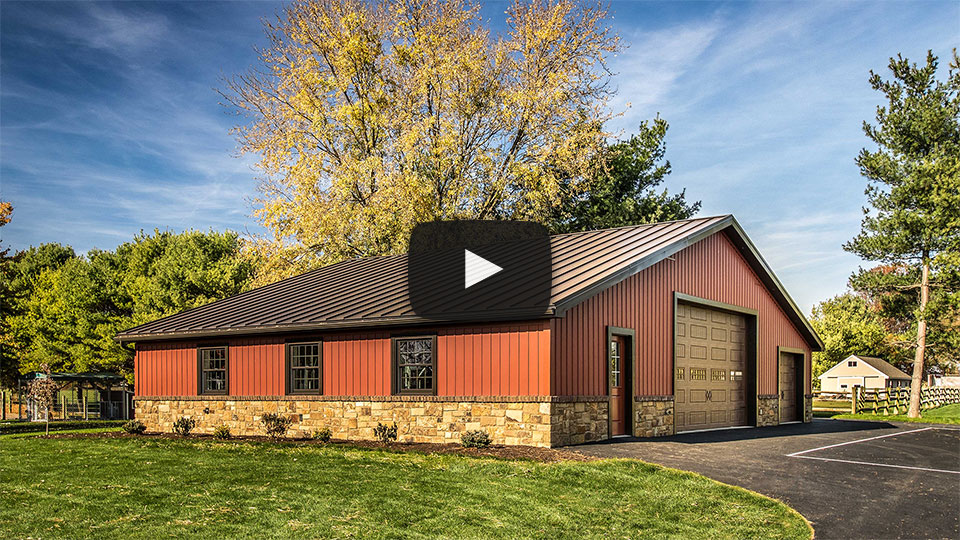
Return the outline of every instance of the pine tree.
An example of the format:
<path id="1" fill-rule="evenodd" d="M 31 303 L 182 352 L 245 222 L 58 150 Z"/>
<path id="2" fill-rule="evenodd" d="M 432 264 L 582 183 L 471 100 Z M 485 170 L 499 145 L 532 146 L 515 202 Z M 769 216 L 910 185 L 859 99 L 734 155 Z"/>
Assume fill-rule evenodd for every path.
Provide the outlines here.
<path id="1" fill-rule="evenodd" d="M 879 296 L 915 298 L 916 337 L 909 418 L 920 417 L 920 398 L 928 325 L 931 320 L 951 320 L 951 315 L 931 312 L 931 287 L 940 297 L 954 300 L 934 303 L 941 309 L 956 308 L 955 282 L 957 254 L 960 249 L 960 68 L 955 49 L 945 82 L 937 80 L 938 59 L 929 51 L 925 65 L 912 64 L 900 55 L 890 60 L 891 81 L 871 71 L 870 85 L 885 95 L 888 103 L 877 108 L 876 126 L 864 122 L 864 132 L 877 146 L 876 150 L 862 149 L 856 161 L 868 182 L 866 194 L 870 207 L 865 209 L 860 233 L 843 248 L 862 257 L 898 269 L 894 272 L 878 272 L 862 269 L 851 278 L 854 288 Z"/>

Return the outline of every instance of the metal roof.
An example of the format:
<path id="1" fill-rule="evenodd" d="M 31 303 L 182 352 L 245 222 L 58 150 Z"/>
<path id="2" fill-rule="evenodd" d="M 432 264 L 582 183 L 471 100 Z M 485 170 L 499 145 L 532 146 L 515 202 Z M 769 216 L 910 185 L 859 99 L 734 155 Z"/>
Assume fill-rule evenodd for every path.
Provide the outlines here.
<path id="1" fill-rule="evenodd" d="M 347 260 L 129 329 L 118 334 L 117 339 L 123 342 L 344 328 L 358 328 L 382 325 L 405 325 L 444 322 L 418 317 L 411 308 L 407 284 L 407 258 L 406 254 Z M 561 316 L 570 308 L 604 289 L 717 232 L 726 231 L 793 321 L 814 347 L 822 343 L 732 216 L 727 215 L 557 235 L 551 236 L 551 284 L 550 307 L 543 313 L 533 313 L 508 309 L 495 312 L 473 312 L 468 314 L 473 321 L 518 320 Z M 450 321 L 463 321 L 465 313 L 455 313 L 452 305 Z M 512 286 L 520 295 L 529 284 L 515 282 Z"/>

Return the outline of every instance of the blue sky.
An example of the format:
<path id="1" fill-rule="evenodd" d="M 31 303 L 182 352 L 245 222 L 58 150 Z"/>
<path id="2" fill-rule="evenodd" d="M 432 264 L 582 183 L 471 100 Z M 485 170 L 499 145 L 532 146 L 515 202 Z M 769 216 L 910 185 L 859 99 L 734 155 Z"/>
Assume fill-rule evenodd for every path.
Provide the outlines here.
<path id="1" fill-rule="evenodd" d="M 882 97 L 867 85 L 868 70 L 885 70 L 888 58 L 899 52 L 918 61 L 932 48 L 946 68 L 951 48 L 960 45 L 960 2 L 887 2 L 612 2 L 612 24 L 628 47 L 612 61 L 619 93 L 613 105 L 625 113 L 612 126 L 627 135 L 642 121 L 658 113 L 670 123 L 667 154 L 674 168 L 666 186 L 703 202 L 702 215 L 734 213 L 803 309 L 844 290 L 847 278 L 861 262 L 840 247 L 859 230 L 864 185 L 853 160 L 866 141 L 859 126 L 871 118 Z M 219 102 L 220 78 L 256 63 L 255 45 L 263 43 L 261 18 L 274 16 L 282 4 L 269 2 L 0 3 L 0 197 L 15 204 L 14 222 L 0 230 L 3 244 L 19 249 L 45 242 L 68 243 L 81 252 L 94 248 L 112 249 L 144 228 L 258 230 L 248 201 L 257 191 L 253 156 L 237 157 L 237 143 L 228 131 L 236 120 Z M 505 3 L 489 3 L 482 14 L 499 25 Z"/>

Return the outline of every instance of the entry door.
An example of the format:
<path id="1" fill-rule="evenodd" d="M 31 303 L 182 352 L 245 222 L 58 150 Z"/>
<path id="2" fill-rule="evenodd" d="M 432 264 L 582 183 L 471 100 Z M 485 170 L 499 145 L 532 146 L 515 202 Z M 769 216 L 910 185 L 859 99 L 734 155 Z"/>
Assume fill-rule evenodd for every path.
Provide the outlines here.
<path id="1" fill-rule="evenodd" d="M 779 364 L 779 398 L 780 422 L 791 422 L 800 420 L 799 416 L 798 397 L 798 380 L 797 373 L 798 355 L 791 353 L 780 353 Z"/>
<path id="2" fill-rule="evenodd" d="M 630 393 L 627 385 L 628 373 L 627 368 L 629 351 L 626 344 L 627 340 L 622 336 L 612 336 L 609 345 L 609 373 L 611 429 L 612 436 L 629 434 L 629 403 Z"/>

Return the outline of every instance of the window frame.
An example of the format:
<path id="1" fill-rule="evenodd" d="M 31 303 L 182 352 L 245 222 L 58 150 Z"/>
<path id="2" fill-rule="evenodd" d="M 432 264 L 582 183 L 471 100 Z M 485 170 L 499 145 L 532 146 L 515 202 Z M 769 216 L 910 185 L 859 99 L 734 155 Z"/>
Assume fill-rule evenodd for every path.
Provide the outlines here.
<path id="1" fill-rule="evenodd" d="M 855 361 L 847 361 L 847 367 L 858 367 L 858 362 L 854 360 Z"/>
<path id="2" fill-rule="evenodd" d="M 391 373 L 392 395 L 434 396 L 437 395 L 437 381 L 438 361 L 437 334 L 402 335 L 391 336 Z M 404 390 L 400 388 L 398 343 L 406 340 L 430 340 L 431 344 L 432 371 L 431 384 L 431 389 L 427 390 Z"/>
<path id="3" fill-rule="evenodd" d="M 229 395 L 229 359 L 230 355 L 229 350 L 230 348 L 228 344 L 211 344 L 209 345 L 197 346 L 197 373 L 198 395 Z M 205 370 L 203 364 L 203 350 L 224 349 L 224 367 L 222 371 L 224 372 L 224 390 L 207 390 L 205 386 L 204 373 L 207 371 L 221 371 L 219 370 Z"/>
<path id="4" fill-rule="evenodd" d="M 316 340 L 297 340 L 284 343 L 285 358 L 286 390 L 287 395 L 323 395 L 323 341 L 318 339 Z M 308 368 L 294 368 L 291 355 L 292 347 L 299 345 L 317 345 L 318 370 L 317 389 L 298 390 L 294 388 L 294 379 L 293 375 L 295 369 L 310 369 Z"/>

